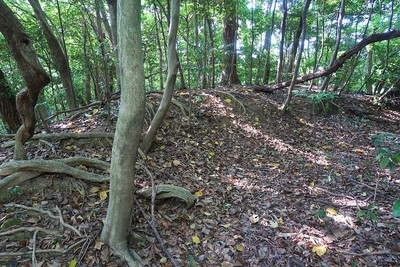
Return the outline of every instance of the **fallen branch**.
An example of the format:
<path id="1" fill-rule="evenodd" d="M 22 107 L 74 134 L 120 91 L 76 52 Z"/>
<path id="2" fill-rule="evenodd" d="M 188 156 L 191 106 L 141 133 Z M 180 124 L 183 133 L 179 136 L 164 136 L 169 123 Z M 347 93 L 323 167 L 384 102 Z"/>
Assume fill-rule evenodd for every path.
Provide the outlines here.
<path id="1" fill-rule="evenodd" d="M 372 43 L 388 40 L 400 37 L 400 30 L 395 30 L 385 33 L 373 34 L 366 38 L 362 40 L 344 53 L 340 56 L 332 66 L 328 68 L 314 73 L 308 74 L 298 78 L 293 82 L 296 84 L 303 83 L 307 81 L 326 76 L 330 75 L 335 72 L 342 67 L 346 60 L 350 59 L 354 55 L 358 54 L 364 47 Z M 285 81 L 285 82 L 270 85 L 260 86 L 253 87 L 255 92 L 271 92 L 280 89 L 284 88 L 290 85 L 291 81 Z"/>

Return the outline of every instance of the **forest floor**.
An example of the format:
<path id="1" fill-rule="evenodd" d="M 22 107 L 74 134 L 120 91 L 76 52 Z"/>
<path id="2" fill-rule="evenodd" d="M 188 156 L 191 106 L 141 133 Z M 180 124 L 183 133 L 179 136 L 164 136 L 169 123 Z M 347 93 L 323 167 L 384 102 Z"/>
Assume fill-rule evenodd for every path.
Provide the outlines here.
<path id="1" fill-rule="evenodd" d="M 198 197 L 196 204 L 189 209 L 180 201 L 172 199 L 156 203 L 154 217 L 165 248 L 183 266 L 400 266 L 400 220 L 392 217 L 392 205 L 400 196 L 400 178 L 399 169 L 392 172 L 380 168 L 375 159 L 377 153 L 369 137 L 373 134 L 384 132 L 400 134 L 400 111 L 392 108 L 374 106 L 372 99 L 362 95 L 346 95 L 334 101 L 336 112 L 331 115 L 318 114 L 306 97 L 295 97 L 287 113 L 282 117 L 278 108 L 284 101 L 287 92 L 279 91 L 269 94 L 255 93 L 250 89 L 240 87 L 232 89 L 221 88 L 217 91 L 195 91 L 192 97 L 193 112 L 191 121 L 174 105 L 160 130 L 154 147 L 147 157 L 140 157 L 139 162 L 149 170 L 156 184 L 172 184 L 186 188 Z M 32 248 L 35 247 L 38 266 L 84 266 L 126 266 L 99 238 L 103 220 L 106 216 L 108 184 L 88 183 L 59 174 L 47 174 L 23 184 L 19 190 L 13 189 L 0 205 L 0 266 L 32 266 Z M 112 139 L 70 139 L 61 141 L 33 142 L 27 147 L 31 159 L 56 159 L 80 156 L 99 159 L 110 162 Z M 49 125 L 53 132 L 113 132 L 117 114 L 117 101 L 113 101 L 110 116 L 104 109 L 92 108 L 71 120 L 65 119 Z M 161 249 L 139 208 L 136 204 L 133 210 L 133 231 L 144 238 L 132 247 L 152 266 L 171 266 Z M 58 206 L 65 222 L 79 230 L 83 238 L 68 230 L 56 236 L 47 233 L 19 232 L 2 236 L 5 231 L 26 227 L 38 227 L 57 231 L 59 220 L 38 212 L 16 207 L 7 207 L 5 203 L 15 203 L 37 208 L 56 214 Z M 150 175 L 139 166 L 136 178 L 137 189 L 150 186 Z M 12 148 L 0 150 L 0 162 L 11 161 Z M 187 105 L 189 97 L 187 92 L 177 92 L 173 98 Z M 151 93 L 148 97 L 148 112 L 155 109 L 158 98 Z M 146 214 L 150 214 L 149 200 L 138 199 Z M 17 224 L 9 228 L 3 224 L 11 218 L 20 218 Z M 61 254 L 39 250 L 55 250 L 66 251 Z"/>

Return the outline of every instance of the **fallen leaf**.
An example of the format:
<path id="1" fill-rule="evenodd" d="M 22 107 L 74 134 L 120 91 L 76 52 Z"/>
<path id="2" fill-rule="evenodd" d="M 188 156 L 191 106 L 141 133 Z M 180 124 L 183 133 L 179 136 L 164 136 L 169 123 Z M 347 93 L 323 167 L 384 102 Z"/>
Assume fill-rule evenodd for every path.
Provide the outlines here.
<path id="1" fill-rule="evenodd" d="M 243 252 L 244 248 L 241 244 L 237 244 L 239 245 L 236 245 L 236 250 L 240 252 Z"/>
<path id="2" fill-rule="evenodd" d="M 100 199 L 102 200 L 106 200 L 108 196 L 107 192 L 109 191 L 107 190 L 105 191 L 101 191 L 99 194 Z"/>
<path id="3" fill-rule="evenodd" d="M 105 243 L 100 240 L 96 240 L 94 247 L 96 250 L 101 250 L 101 249 L 104 244 Z"/>
<path id="4" fill-rule="evenodd" d="M 196 193 L 195 191 L 195 196 L 199 197 L 203 196 L 203 192 L 201 191 L 197 191 Z"/>
<path id="5" fill-rule="evenodd" d="M 192 242 L 196 244 L 200 244 L 200 242 L 201 242 L 199 237 L 197 236 L 192 236 Z"/>
<path id="6" fill-rule="evenodd" d="M 231 99 L 227 98 L 226 100 L 225 98 L 225 102 L 229 104 L 230 102 L 231 104 Z"/>
<path id="7" fill-rule="evenodd" d="M 276 227 L 277 229 L 279 225 L 277 221 L 274 221 L 270 220 L 269 223 L 270 228 L 275 229 Z"/>
<path id="8" fill-rule="evenodd" d="M 328 208 L 327 207 L 326 212 L 332 215 L 337 215 L 337 211 L 335 209 L 331 208 Z"/>
<path id="9" fill-rule="evenodd" d="M 173 160 L 172 164 L 175 166 L 177 166 L 181 165 L 181 162 L 178 160 Z"/>
<path id="10" fill-rule="evenodd" d="M 77 265 L 77 261 L 78 260 L 75 259 L 71 260 L 68 266 L 71 267 L 75 267 Z"/>
<path id="11" fill-rule="evenodd" d="M 98 187 L 92 187 L 90 191 L 92 193 L 96 193 L 100 191 L 100 188 Z"/>
<path id="12" fill-rule="evenodd" d="M 313 252 L 314 252 L 319 256 L 321 257 L 326 253 L 327 249 L 326 247 L 322 246 L 313 246 L 312 251 Z"/>
<path id="13" fill-rule="evenodd" d="M 162 257 L 159 262 L 162 264 L 163 264 L 167 263 L 167 259 L 168 261 L 167 257 Z"/>

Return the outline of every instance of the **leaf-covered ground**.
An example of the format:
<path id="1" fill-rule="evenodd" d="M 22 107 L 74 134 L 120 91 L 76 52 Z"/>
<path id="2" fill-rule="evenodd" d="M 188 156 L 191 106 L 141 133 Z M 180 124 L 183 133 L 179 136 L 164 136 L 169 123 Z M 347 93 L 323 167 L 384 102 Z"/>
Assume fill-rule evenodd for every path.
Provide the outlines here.
<path id="1" fill-rule="evenodd" d="M 282 117 L 278 108 L 284 101 L 285 93 L 255 94 L 247 88 L 223 89 L 219 91 L 196 91 L 192 97 L 193 112 L 191 121 L 175 105 L 171 110 L 148 157 L 141 157 L 140 162 L 148 168 L 157 184 L 166 183 L 185 187 L 198 197 L 197 203 L 190 209 L 175 199 L 155 204 L 155 216 L 158 230 L 167 249 L 182 266 L 400 266 L 400 220 L 392 218 L 392 204 L 399 198 L 400 180 L 398 169 L 392 173 L 379 168 L 375 160 L 376 152 L 369 138 L 372 134 L 383 132 L 399 134 L 400 113 L 394 109 L 375 106 L 370 98 L 363 96 L 346 96 L 335 101 L 335 114 L 327 116 L 316 112 L 305 97 L 295 97 L 289 111 Z M 4 203 L 0 205 L 0 253 L 22 253 L 47 249 L 69 250 L 65 254 L 35 253 L 39 266 L 72 266 L 79 261 L 79 266 L 125 266 L 98 238 L 106 214 L 108 185 L 87 183 L 56 174 L 49 174 L 33 180 L 3 196 Z M 73 139 L 47 143 L 35 141 L 28 146 L 30 157 L 38 159 L 52 159 L 81 156 L 110 161 L 112 139 Z M 107 110 L 92 108 L 71 121 L 65 120 L 50 125 L 54 132 L 66 132 L 113 131 L 116 114 L 116 101 L 107 120 Z M 133 231 L 143 238 L 132 247 L 152 266 L 170 266 L 138 206 L 133 209 Z M 58 234 L 24 231 L 1 236 L 6 231 L 23 227 L 40 227 L 53 231 L 59 231 L 59 219 L 17 207 L 7 207 L 6 203 L 14 203 L 42 209 L 58 216 L 57 206 L 64 221 L 80 231 L 83 237 L 66 228 Z M 0 257 L 0 263 L 6 266 L 31 266 L 32 255 Z M 139 167 L 136 184 L 138 189 L 150 185 L 149 173 Z M 5 162 L 11 160 L 12 148 L 0 150 L 0 161 Z M 152 114 L 158 98 L 151 94 L 148 98 L 148 113 Z M 189 97 L 188 93 L 176 93 L 175 99 L 187 105 Z M 143 210 L 150 215 L 150 202 L 139 198 Z M 11 218 L 20 218 L 8 228 L 3 224 Z"/>

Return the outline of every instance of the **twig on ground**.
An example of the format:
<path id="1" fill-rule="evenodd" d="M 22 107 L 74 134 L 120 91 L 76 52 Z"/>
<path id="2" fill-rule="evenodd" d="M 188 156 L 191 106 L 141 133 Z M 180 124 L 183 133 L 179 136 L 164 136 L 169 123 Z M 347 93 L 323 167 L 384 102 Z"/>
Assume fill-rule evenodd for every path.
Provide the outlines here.
<path id="1" fill-rule="evenodd" d="M 33 235 L 32 248 L 32 265 L 33 267 L 37 267 L 38 266 L 37 262 L 36 253 L 36 239 L 38 231 L 39 230 L 36 230 Z"/>
<path id="2" fill-rule="evenodd" d="M 358 253 L 352 252 L 341 250 L 335 250 L 338 252 L 342 254 L 357 256 L 361 256 L 380 255 L 388 255 L 386 254 L 400 255 L 400 253 L 388 250 L 379 251 L 371 252 L 366 252 Z"/>
<path id="3" fill-rule="evenodd" d="M 180 265 L 172 256 L 169 252 L 164 246 L 163 241 L 161 237 L 158 232 L 157 227 L 156 229 L 155 223 L 152 222 L 148 219 L 146 214 L 138 200 L 134 196 L 134 200 L 139 208 L 139 209 L 144 217 L 151 228 L 153 233 L 159 244 L 161 249 L 166 256 L 170 262 L 172 266 L 176 267 L 180 267 Z"/>
<path id="4" fill-rule="evenodd" d="M 39 139 L 39 143 L 40 142 L 50 147 L 54 155 L 55 154 L 56 156 L 56 151 L 54 145 L 47 141 L 42 139 Z"/>
<path id="5" fill-rule="evenodd" d="M 86 254 L 88 249 L 93 243 L 97 238 L 101 231 L 101 230 L 102 229 L 98 230 L 94 236 L 90 238 L 86 238 L 85 243 L 81 249 L 81 250 L 78 256 L 77 265 L 75 266 L 80 266 L 81 261 L 82 261 Z"/>

